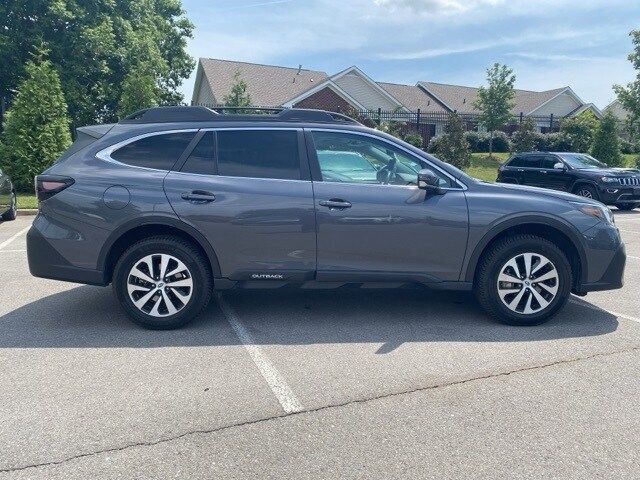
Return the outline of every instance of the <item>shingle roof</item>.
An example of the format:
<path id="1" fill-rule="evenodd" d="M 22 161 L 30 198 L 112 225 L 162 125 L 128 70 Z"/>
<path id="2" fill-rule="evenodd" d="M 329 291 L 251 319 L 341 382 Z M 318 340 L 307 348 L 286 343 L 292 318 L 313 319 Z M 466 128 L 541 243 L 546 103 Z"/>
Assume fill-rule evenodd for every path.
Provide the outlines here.
<path id="1" fill-rule="evenodd" d="M 207 81 L 208 81 L 217 102 L 222 103 L 224 96 L 229 94 L 234 81 L 234 75 L 239 71 L 241 79 L 247 83 L 247 92 L 250 96 L 253 105 L 260 106 L 279 106 L 326 79 L 327 75 L 325 72 L 294 68 L 267 65 L 217 59 L 201 58 L 200 61 Z"/>
<path id="2" fill-rule="evenodd" d="M 472 106 L 477 98 L 478 88 L 463 86 L 443 84 L 431 82 L 418 82 L 436 97 L 450 108 L 461 113 L 475 113 L 479 112 Z M 515 90 L 515 106 L 512 110 L 513 114 L 526 113 L 530 112 L 545 102 L 562 92 L 566 87 L 556 89 L 538 92 L 525 90 Z"/>
<path id="3" fill-rule="evenodd" d="M 419 109 L 423 112 L 436 113 L 444 113 L 448 111 L 425 93 L 420 87 L 413 85 L 398 84 L 382 82 L 376 82 L 381 87 L 400 102 L 405 107 L 412 111 Z"/>

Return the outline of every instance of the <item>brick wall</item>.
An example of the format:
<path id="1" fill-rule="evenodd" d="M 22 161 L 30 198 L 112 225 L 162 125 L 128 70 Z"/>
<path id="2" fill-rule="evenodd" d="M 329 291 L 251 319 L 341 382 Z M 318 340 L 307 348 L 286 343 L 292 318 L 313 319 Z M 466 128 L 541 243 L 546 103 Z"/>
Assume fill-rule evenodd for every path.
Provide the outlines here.
<path id="1" fill-rule="evenodd" d="M 337 112 L 346 112 L 351 106 L 348 102 L 338 95 L 328 87 L 325 88 L 302 100 L 294 105 L 294 108 L 304 108 L 319 109 Z"/>

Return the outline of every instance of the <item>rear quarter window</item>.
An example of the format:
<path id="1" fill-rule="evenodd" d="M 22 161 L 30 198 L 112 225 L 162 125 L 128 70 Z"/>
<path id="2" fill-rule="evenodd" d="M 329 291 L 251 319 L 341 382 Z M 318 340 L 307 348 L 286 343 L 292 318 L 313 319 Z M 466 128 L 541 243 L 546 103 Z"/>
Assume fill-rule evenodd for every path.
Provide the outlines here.
<path id="1" fill-rule="evenodd" d="M 163 170 L 170 170 L 194 137 L 196 132 L 174 132 L 154 135 L 142 138 L 134 141 L 118 149 L 111 153 L 111 158 L 117 161 L 128 165 Z"/>

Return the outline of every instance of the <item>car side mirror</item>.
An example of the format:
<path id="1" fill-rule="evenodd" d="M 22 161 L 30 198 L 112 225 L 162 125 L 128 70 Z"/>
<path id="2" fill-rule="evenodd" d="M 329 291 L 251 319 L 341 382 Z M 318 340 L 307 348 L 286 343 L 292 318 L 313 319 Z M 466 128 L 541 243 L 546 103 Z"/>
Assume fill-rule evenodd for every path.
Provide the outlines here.
<path id="1" fill-rule="evenodd" d="M 445 193 L 440 186 L 439 178 L 432 170 L 428 169 L 421 169 L 417 175 L 417 180 L 418 188 L 425 190 L 430 193 L 435 194 L 440 194 Z"/>
<path id="2" fill-rule="evenodd" d="M 555 163 L 553 168 L 557 170 L 562 170 L 564 171 L 566 169 L 564 164 L 562 162 L 558 162 L 556 163 Z"/>

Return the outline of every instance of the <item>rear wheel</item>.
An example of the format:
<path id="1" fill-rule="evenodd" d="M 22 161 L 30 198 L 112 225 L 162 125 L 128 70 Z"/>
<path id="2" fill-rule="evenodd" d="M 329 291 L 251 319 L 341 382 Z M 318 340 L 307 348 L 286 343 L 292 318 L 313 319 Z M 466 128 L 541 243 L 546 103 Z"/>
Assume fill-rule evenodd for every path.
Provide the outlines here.
<path id="1" fill-rule="evenodd" d="M 478 267 L 475 289 L 479 303 L 492 316 L 502 322 L 513 325 L 537 325 L 546 321 L 564 305 L 570 293 L 572 278 L 570 265 L 566 257 L 556 245 L 543 238 L 532 235 L 517 235 L 505 239 L 493 246 L 483 257 Z"/>
<path id="2" fill-rule="evenodd" d="M 196 317 L 207 305 L 211 296 L 213 283 L 207 260 L 201 252 L 190 243 L 172 236 L 158 236 L 142 240 L 136 243 L 123 253 L 116 266 L 113 278 L 113 286 L 116 296 L 124 309 L 135 323 L 149 329 L 172 329 L 181 327 Z"/>
<path id="3" fill-rule="evenodd" d="M 623 211 L 629 211 L 634 209 L 640 206 L 640 203 L 625 203 L 623 204 L 618 204 L 614 205 L 620 210 Z"/>
<path id="4" fill-rule="evenodd" d="M 576 195 L 592 199 L 599 200 L 599 196 L 597 190 L 593 186 L 589 185 L 580 185 L 573 191 Z"/>
<path id="5" fill-rule="evenodd" d="M 2 215 L 2 220 L 5 221 L 11 221 L 16 219 L 17 217 L 17 204 L 15 192 L 11 194 L 11 199 L 10 206 L 9 210 Z"/>

